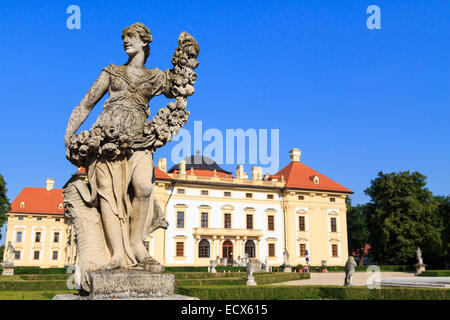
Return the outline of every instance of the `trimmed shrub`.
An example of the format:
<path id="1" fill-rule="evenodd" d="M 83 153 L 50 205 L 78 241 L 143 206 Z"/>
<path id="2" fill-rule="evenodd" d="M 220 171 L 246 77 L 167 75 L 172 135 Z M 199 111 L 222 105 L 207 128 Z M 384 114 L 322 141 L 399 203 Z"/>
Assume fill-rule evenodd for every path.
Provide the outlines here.
<path id="1" fill-rule="evenodd" d="M 51 281 L 4 281 L 0 282 L 0 291 L 39 291 L 60 290 L 68 290 L 67 285 L 67 280 L 53 280 Z"/>
<path id="2" fill-rule="evenodd" d="M 66 268 L 46 268 L 34 267 L 26 266 L 28 267 L 23 266 L 25 267 L 15 267 L 14 272 L 14 274 L 66 274 L 67 272 Z"/>
<path id="3" fill-rule="evenodd" d="M 377 265 L 380 269 L 380 271 L 385 272 L 403 272 L 414 271 L 414 267 L 413 266 L 405 265 Z M 345 267 L 343 266 L 327 266 L 326 268 L 328 272 L 345 272 Z M 363 265 L 361 266 L 357 266 L 355 271 L 358 272 L 366 272 L 368 267 L 371 265 Z M 310 271 L 313 272 L 321 272 L 321 271 L 323 267 L 321 266 L 311 266 Z"/>
<path id="4" fill-rule="evenodd" d="M 176 293 L 200 298 L 202 300 L 292 300 L 315 299 L 352 300 L 450 300 L 450 290 L 446 289 L 401 288 L 389 288 L 375 289 L 371 290 L 365 287 L 349 287 L 327 286 L 228 286 L 208 286 L 204 287 L 178 287 L 174 289 Z"/>
<path id="5" fill-rule="evenodd" d="M 450 270 L 429 270 L 421 273 L 420 276 L 431 277 L 450 277 Z"/>

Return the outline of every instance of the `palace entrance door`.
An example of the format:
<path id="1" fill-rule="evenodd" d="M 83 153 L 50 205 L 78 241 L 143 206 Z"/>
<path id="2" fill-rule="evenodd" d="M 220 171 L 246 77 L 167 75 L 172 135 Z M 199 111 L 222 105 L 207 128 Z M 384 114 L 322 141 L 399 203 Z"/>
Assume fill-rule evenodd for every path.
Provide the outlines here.
<path id="1" fill-rule="evenodd" d="M 226 258 L 227 260 L 228 265 L 232 265 L 233 259 L 233 245 L 231 241 L 230 240 L 226 240 L 223 244 L 223 258 Z"/>

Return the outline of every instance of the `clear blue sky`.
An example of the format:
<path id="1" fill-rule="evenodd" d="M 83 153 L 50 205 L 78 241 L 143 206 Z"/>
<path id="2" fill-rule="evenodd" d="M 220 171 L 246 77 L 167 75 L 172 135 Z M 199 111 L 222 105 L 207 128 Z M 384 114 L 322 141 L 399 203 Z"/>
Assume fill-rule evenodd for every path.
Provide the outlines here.
<path id="1" fill-rule="evenodd" d="M 8 196 L 12 201 L 24 187 L 43 187 L 47 177 L 55 178 L 55 187 L 61 188 L 75 169 L 65 158 L 63 138 L 69 116 L 104 67 L 111 63 L 122 64 L 126 59 L 121 40 L 121 29 L 135 22 L 143 22 L 150 28 L 154 37 L 147 67 L 164 69 L 172 67 L 170 62 L 180 31 L 187 31 L 196 38 L 201 47 L 195 95 L 187 101 L 191 116 L 185 128 L 192 130 L 194 120 L 202 120 L 204 129 L 251 128 L 280 130 L 280 168 L 289 163 L 288 151 L 296 146 L 302 150 L 301 161 L 354 191 L 353 203 L 364 203 L 368 200 L 363 191 L 380 170 L 386 172 L 405 170 L 419 171 L 428 177 L 428 187 L 434 194 L 449 194 L 450 169 L 449 126 L 450 106 L 450 1 L 423 0 L 385 1 L 299 1 L 76 1 L 24 1 L 2 2 L 0 13 L 2 46 L 0 53 L 2 64 L 0 93 L 2 108 L 0 172 L 7 182 Z M 66 7 L 76 3 L 81 9 L 81 30 L 69 30 L 66 26 Z M 381 30 L 368 30 L 366 7 L 376 3 L 381 9 Z M 151 100 L 151 114 L 168 102 L 162 97 Z M 83 128 L 89 128 L 103 107 L 99 103 Z M 155 154 L 155 158 L 169 157 L 173 142 Z M 224 165 L 225 169 L 235 172 L 235 165 Z M 251 169 L 248 164 L 245 169 L 249 174 Z"/>

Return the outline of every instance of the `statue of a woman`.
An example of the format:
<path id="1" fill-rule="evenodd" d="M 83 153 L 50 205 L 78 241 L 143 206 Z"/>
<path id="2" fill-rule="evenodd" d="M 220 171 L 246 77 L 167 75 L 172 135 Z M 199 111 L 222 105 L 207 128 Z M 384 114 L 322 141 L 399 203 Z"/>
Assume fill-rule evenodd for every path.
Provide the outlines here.
<path id="1" fill-rule="evenodd" d="M 150 258 L 143 244 L 145 229 L 154 230 L 157 226 L 145 226 L 149 223 L 155 222 L 156 208 L 160 209 L 152 195 L 154 184 L 153 151 L 171 139 L 187 121 L 189 113 L 186 109 L 187 96 L 192 95 L 196 74 L 192 71 L 198 66 L 197 57 L 200 49 L 194 38 L 184 32 L 180 36 L 172 61 L 174 68 L 170 70 L 146 69 L 145 64 L 150 53 L 149 45 L 152 41 L 152 36 L 148 28 L 141 23 L 136 23 L 122 30 L 123 48 L 128 56 L 128 61 L 123 65 L 110 65 L 103 70 L 86 95 L 71 114 L 65 134 L 66 156 L 74 165 L 86 168 L 88 187 L 77 187 L 84 205 L 89 209 L 96 208 L 100 215 L 109 261 L 102 269 L 112 269 L 135 265 Z M 102 113 L 89 131 L 76 132 L 96 104 L 108 91 L 109 97 L 104 104 Z M 150 114 L 148 103 L 154 97 L 162 94 L 175 100 L 159 111 L 152 121 L 146 121 Z M 75 225 L 77 237 L 90 237 L 87 227 Z M 75 211 L 81 200 L 72 202 L 70 211 Z"/>

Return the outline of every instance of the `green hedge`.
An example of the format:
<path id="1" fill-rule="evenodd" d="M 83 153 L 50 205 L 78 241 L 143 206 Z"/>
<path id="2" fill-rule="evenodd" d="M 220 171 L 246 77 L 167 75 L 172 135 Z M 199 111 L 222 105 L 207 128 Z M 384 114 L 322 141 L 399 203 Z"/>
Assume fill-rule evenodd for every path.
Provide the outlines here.
<path id="1" fill-rule="evenodd" d="M 218 273 L 202 272 L 174 272 L 175 278 L 178 279 L 197 279 L 218 278 L 233 278 L 246 276 L 246 273 L 240 272 L 232 272 L 228 273 L 228 272 L 223 273 L 223 272 Z"/>
<path id="2" fill-rule="evenodd" d="M 207 273 L 208 271 L 208 267 L 203 267 L 185 266 L 181 266 L 179 267 L 165 267 L 165 273 L 169 273 L 188 272 L 203 272 Z M 246 271 L 246 267 L 221 266 L 218 266 L 215 268 L 217 272 L 219 272 L 223 273 L 223 271 L 228 272 L 238 272 L 240 269 L 241 273 Z"/>
<path id="3" fill-rule="evenodd" d="M 50 268 L 30 267 L 15 267 L 14 270 L 14 274 L 18 274 L 16 275 L 23 274 L 66 274 L 68 269 L 64 268 Z"/>
<path id="4" fill-rule="evenodd" d="M 380 271 L 385 272 L 404 272 L 413 271 L 415 270 L 413 266 L 405 265 L 377 265 L 380 269 Z M 345 267 L 343 266 L 327 266 L 327 268 L 326 268 L 328 272 L 345 272 Z M 358 272 L 366 272 L 368 268 L 371 265 L 363 265 L 361 266 L 357 266 L 355 271 Z M 311 266 L 310 269 L 311 272 L 321 272 L 322 268 L 322 266 Z"/>
<path id="5" fill-rule="evenodd" d="M 446 289 L 392 288 L 375 289 L 371 290 L 365 287 L 349 287 L 327 286 L 251 286 L 209 286 L 197 287 L 176 287 L 175 292 L 179 294 L 197 297 L 202 300 L 292 300 L 315 299 L 354 300 L 450 300 L 450 290 Z"/>
<path id="6" fill-rule="evenodd" d="M 27 274 L 23 275 L 18 275 L 18 276 L 20 279 L 29 281 L 32 280 L 66 280 L 73 274 L 38 274 L 30 275 Z"/>
<path id="7" fill-rule="evenodd" d="M 450 277 L 450 270 L 429 270 L 421 273 L 420 276 L 433 277 Z"/>
<path id="8" fill-rule="evenodd" d="M 67 280 L 48 280 L 46 281 L 4 281 L 0 282 L 0 291 L 39 291 L 60 290 L 68 290 L 67 285 Z"/>
<path id="9" fill-rule="evenodd" d="M 50 300 L 57 294 L 69 294 L 74 293 L 77 291 L 69 290 L 55 290 L 53 291 L 0 291 L 0 300 Z"/>

